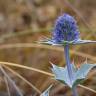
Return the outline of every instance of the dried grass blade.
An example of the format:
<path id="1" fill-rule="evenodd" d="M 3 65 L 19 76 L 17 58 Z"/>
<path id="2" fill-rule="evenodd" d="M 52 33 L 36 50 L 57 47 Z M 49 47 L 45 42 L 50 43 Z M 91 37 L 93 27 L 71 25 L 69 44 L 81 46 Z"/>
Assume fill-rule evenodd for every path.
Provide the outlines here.
<path id="1" fill-rule="evenodd" d="M 14 87 L 20 96 L 23 96 L 22 92 L 20 90 L 15 83 L 9 76 L 5 71 L 1 65 L 0 68 L 5 77 L 7 78 Z"/>
<path id="2" fill-rule="evenodd" d="M 12 72 L 12 74 L 16 75 L 18 77 L 28 84 L 30 86 L 40 94 L 41 94 L 40 90 L 38 89 L 32 84 L 22 76 L 18 73 L 12 69 L 7 66 L 3 65 L 5 68 L 11 72 Z"/>

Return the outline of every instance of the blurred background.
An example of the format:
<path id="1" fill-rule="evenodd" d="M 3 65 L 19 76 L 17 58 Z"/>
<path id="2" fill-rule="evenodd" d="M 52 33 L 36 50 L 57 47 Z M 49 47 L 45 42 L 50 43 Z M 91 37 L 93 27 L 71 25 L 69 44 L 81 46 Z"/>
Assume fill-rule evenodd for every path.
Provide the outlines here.
<path id="1" fill-rule="evenodd" d="M 61 66 L 65 66 L 64 54 L 63 49 L 62 47 L 57 47 L 35 43 L 33 42 L 39 41 L 43 39 L 51 37 L 52 28 L 54 27 L 54 24 L 57 17 L 65 13 L 67 13 L 73 16 L 77 21 L 77 23 L 79 27 L 80 33 L 80 37 L 83 39 L 87 39 L 96 40 L 96 0 L 0 0 L 0 62 L 9 62 L 27 66 L 31 68 L 34 68 L 42 70 L 48 72 L 52 73 L 51 70 L 51 64 L 48 62 L 50 61 L 57 65 Z M 6 74 L 5 76 L 1 69 L 0 74 L 0 92 L 1 96 L 20 96 L 16 90 L 13 85 L 14 85 L 11 81 L 13 80 L 16 84 L 20 90 L 19 91 L 23 93 L 24 96 L 39 96 L 38 92 L 37 91 L 43 92 L 49 85 L 53 84 L 53 88 L 52 86 L 50 93 L 50 96 L 71 96 L 71 92 L 69 88 L 67 86 L 63 85 L 59 82 L 55 81 L 51 76 L 34 71 L 16 67 L 8 67 L 9 68 L 10 68 L 15 72 L 9 71 L 8 72 L 7 65 L 3 68 L 3 71 L 9 76 L 11 80 L 6 79 Z M 77 46 L 72 46 L 70 51 L 71 55 L 71 59 L 73 63 L 74 60 L 75 65 L 78 67 L 87 60 L 88 63 L 95 63 L 96 61 L 96 44 L 91 44 L 89 45 L 85 44 L 87 45 Z M 95 90 L 96 90 L 96 74 L 94 69 L 93 71 L 91 71 L 87 78 L 82 84 L 83 85 Z M 86 89 L 87 88 L 78 87 L 78 93 L 82 96 L 96 96 L 96 92 L 93 92 Z M 37 88 L 38 89 L 36 92 L 35 88 L 30 87 L 23 79 L 18 78 L 14 72 L 18 73 L 21 77 L 22 76 Z"/>

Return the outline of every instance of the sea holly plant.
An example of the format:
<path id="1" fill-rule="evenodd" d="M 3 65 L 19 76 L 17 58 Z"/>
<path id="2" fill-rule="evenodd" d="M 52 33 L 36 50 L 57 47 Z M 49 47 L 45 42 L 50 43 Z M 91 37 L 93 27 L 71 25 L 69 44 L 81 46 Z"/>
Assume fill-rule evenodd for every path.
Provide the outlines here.
<path id="1" fill-rule="evenodd" d="M 82 40 L 80 37 L 80 33 L 76 22 L 74 18 L 75 17 L 73 17 L 68 14 L 63 14 L 63 15 L 58 17 L 58 20 L 57 18 L 52 34 L 52 38 L 50 39 L 46 39 L 48 40 L 41 41 L 41 43 L 46 44 L 58 46 L 63 46 L 64 48 L 64 53 L 66 62 L 66 66 L 64 67 L 59 67 L 54 64 L 50 63 L 52 64 L 52 72 L 54 73 L 55 77 L 55 79 L 69 86 L 72 90 L 73 96 L 78 96 L 77 89 L 76 91 L 76 87 L 82 80 L 86 79 L 86 75 L 87 76 L 89 71 L 95 66 L 96 66 L 96 64 L 83 64 L 77 69 L 74 64 L 71 63 L 70 59 L 70 55 L 69 50 L 71 45 L 75 45 L 80 44 L 80 45 L 90 43 L 96 43 L 96 41 L 88 40 Z"/>

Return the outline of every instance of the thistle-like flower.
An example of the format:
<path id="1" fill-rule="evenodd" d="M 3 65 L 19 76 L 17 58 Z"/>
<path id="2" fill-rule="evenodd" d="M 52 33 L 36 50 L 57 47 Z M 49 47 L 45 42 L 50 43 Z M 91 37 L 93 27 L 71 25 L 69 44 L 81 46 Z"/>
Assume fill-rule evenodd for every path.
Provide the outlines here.
<path id="1" fill-rule="evenodd" d="M 49 38 L 46 40 L 42 40 L 40 43 L 48 44 L 53 45 L 58 45 L 56 46 L 61 45 L 63 46 L 67 44 L 71 45 L 74 44 L 72 45 L 80 44 L 95 43 L 96 43 L 96 41 L 88 40 L 82 40 L 80 37 L 80 32 L 79 32 L 77 24 L 74 18 L 75 17 L 70 16 L 70 15 L 65 13 L 65 15 L 64 13 L 61 17 L 60 15 L 56 21 L 52 34 L 52 38 L 51 39 Z"/>
<path id="2" fill-rule="evenodd" d="M 53 31 L 52 36 L 53 34 L 52 39 L 54 43 L 61 43 L 63 41 L 72 41 L 80 39 L 79 38 L 79 32 L 78 27 L 74 18 L 71 16 L 67 14 L 63 14 L 65 15 L 59 16 L 59 17 L 56 21 Z"/>

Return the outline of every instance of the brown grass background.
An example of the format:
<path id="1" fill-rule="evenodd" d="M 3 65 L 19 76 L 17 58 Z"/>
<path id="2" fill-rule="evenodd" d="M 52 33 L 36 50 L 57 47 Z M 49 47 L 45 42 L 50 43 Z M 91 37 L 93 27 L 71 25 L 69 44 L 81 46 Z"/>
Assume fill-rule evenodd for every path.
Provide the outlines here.
<path id="1" fill-rule="evenodd" d="M 61 66 L 65 66 L 65 62 L 63 54 L 63 48 L 59 47 L 55 47 L 43 45 L 35 43 L 33 42 L 43 39 L 47 37 L 51 37 L 52 28 L 53 28 L 55 21 L 56 18 L 60 15 L 64 13 L 68 13 L 72 15 L 76 18 L 80 31 L 80 35 L 82 39 L 87 39 L 96 40 L 96 0 L 0 0 L 0 61 L 16 63 L 22 65 L 42 70 L 47 72 L 51 72 L 51 66 L 49 62 L 50 61 L 57 65 Z M 52 79 L 52 77 L 33 71 L 27 70 L 22 68 L 14 67 L 9 67 L 13 69 L 25 78 L 37 88 L 42 92 L 51 84 L 53 83 L 54 84 L 50 93 L 51 96 L 71 96 L 71 92 L 69 88 Z M 89 44 L 91 45 L 73 46 L 71 48 L 71 60 L 75 62 L 76 66 L 79 67 L 86 59 L 87 58 L 88 63 L 95 63 L 96 61 L 96 44 Z M 20 79 L 11 72 L 5 69 L 5 70 L 10 77 L 15 81 L 17 86 L 18 86 L 24 95 L 25 96 L 37 96 L 37 92 L 22 80 Z M 96 73 L 95 69 L 91 71 L 86 80 L 82 83 L 83 85 L 93 89 L 96 90 Z M 8 96 L 7 91 L 6 84 L 4 80 L 4 76 L 1 71 L 0 74 L 0 94 L 4 94 L 0 96 Z M 78 87 L 78 93 L 82 96 L 96 96 L 96 93 L 90 91 L 80 87 Z M 9 83 L 10 93 L 15 96 L 17 96 L 14 88 L 11 84 L 9 81 Z M 29 44 L 29 46 L 28 46 L 25 44 Z"/>

